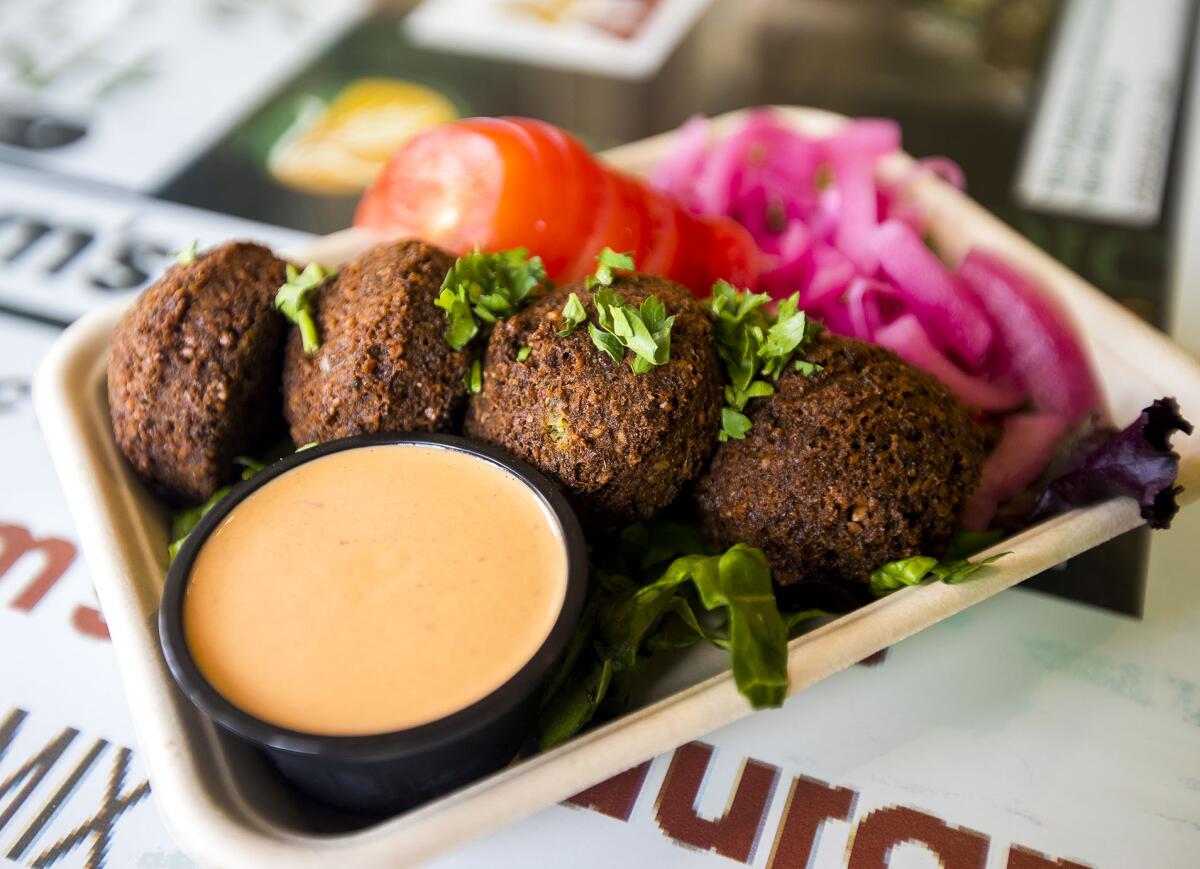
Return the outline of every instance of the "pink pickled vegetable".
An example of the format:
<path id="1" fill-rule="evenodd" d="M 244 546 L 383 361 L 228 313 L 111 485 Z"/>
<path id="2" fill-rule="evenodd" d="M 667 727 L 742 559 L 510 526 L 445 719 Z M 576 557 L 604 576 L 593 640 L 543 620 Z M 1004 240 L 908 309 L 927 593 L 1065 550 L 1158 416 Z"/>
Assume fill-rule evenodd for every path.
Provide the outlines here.
<path id="1" fill-rule="evenodd" d="M 879 262 L 874 243 L 874 236 L 878 226 L 878 202 L 871 163 L 862 161 L 851 160 L 834 164 L 839 182 L 841 217 L 835 232 L 835 244 L 865 274 L 874 273 Z"/>
<path id="2" fill-rule="evenodd" d="M 676 132 L 674 150 L 655 169 L 651 177 L 652 184 L 664 190 L 680 191 L 683 187 L 693 184 L 700 175 L 706 162 L 708 149 L 708 121 L 701 116 L 693 116 Z"/>
<path id="3" fill-rule="evenodd" d="M 1023 402 L 1024 394 L 1010 385 L 992 383 L 968 374 L 938 350 L 915 315 L 906 313 L 891 323 L 874 331 L 874 342 L 889 348 L 906 361 L 933 374 L 965 404 L 986 411 L 1009 410 Z"/>
<path id="4" fill-rule="evenodd" d="M 890 121 L 854 120 L 832 135 L 817 137 L 796 132 L 769 110 L 757 110 L 733 134 L 713 143 L 707 121 L 692 118 L 679 132 L 677 149 L 654 173 L 654 183 L 676 195 L 694 212 L 724 214 L 742 223 L 758 243 L 765 264 L 756 289 L 780 300 L 798 291 L 802 308 L 832 331 L 887 346 L 910 363 L 929 371 L 970 407 L 997 417 L 1003 436 L 985 465 L 983 484 L 967 509 L 972 526 L 986 527 L 998 505 L 1029 488 L 1069 434 L 1102 409 L 1100 392 L 1081 344 L 1063 314 L 1026 278 L 985 252 L 971 251 L 956 272 L 926 246 L 924 217 L 908 191 L 914 179 L 931 174 L 962 190 L 966 182 L 959 167 L 943 157 L 914 162 L 910 174 L 883 184 L 875 172 L 879 159 L 900 150 L 899 127 Z"/>
<path id="5" fill-rule="evenodd" d="M 1057 413 L 1076 423 L 1100 405 L 1100 392 L 1087 357 L 1067 324 L 1068 320 L 1045 295 L 1035 292 L 1028 282 L 1013 269 L 984 251 L 971 250 L 961 264 L 959 273 L 989 314 L 1012 361 L 1013 373 L 1027 390 L 1038 410 Z"/>
<path id="6" fill-rule="evenodd" d="M 1061 438 L 1067 431 L 1068 423 L 1062 416 L 1051 413 L 1017 413 L 1006 417 L 1003 422 L 1000 440 L 985 461 L 980 484 L 968 499 L 962 518 L 963 526 L 969 530 L 985 530 L 999 505 L 1035 482 L 1049 463 Z"/>
<path id="7" fill-rule="evenodd" d="M 993 332 L 990 322 L 976 301 L 957 287 L 945 267 L 906 224 L 888 220 L 879 229 L 876 240 L 881 270 L 893 280 L 898 290 L 909 299 L 916 311 L 949 345 L 967 364 L 977 364 L 983 359 L 991 343 Z"/>
<path id="8" fill-rule="evenodd" d="M 873 273 L 879 264 L 873 237 L 879 224 L 879 200 L 875 183 L 874 163 L 878 158 L 899 148 L 900 138 L 898 127 L 893 122 L 864 120 L 849 125 L 831 141 L 828 148 L 839 195 L 840 213 L 834 236 L 836 246 L 865 274 Z"/>
<path id="9" fill-rule="evenodd" d="M 801 302 L 804 306 L 818 308 L 824 304 L 836 301 L 856 274 L 854 264 L 836 248 L 814 240 L 811 245 L 811 254 L 809 259 L 811 271 L 807 286 L 801 290 Z M 791 293 L 779 293 L 784 296 Z"/>
<path id="10" fill-rule="evenodd" d="M 891 294 L 890 288 L 878 281 L 862 278 L 854 278 L 845 293 L 845 305 L 851 326 L 847 334 L 864 341 L 875 342 L 875 334 L 883 322 L 881 298 Z"/>

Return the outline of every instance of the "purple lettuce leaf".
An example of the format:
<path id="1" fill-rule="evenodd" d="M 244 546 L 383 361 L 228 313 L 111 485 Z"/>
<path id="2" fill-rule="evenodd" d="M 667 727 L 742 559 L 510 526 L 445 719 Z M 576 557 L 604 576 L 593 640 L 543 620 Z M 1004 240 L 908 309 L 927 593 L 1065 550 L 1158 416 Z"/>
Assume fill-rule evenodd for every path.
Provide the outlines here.
<path id="1" fill-rule="evenodd" d="M 1025 525 L 1071 509 L 1119 496 L 1131 496 L 1139 502 L 1142 516 L 1151 528 L 1167 528 L 1178 509 L 1176 497 L 1182 488 L 1174 485 L 1179 465 L 1179 455 L 1171 448 L 1170 437 L 1179 430 L 1190 436 L 1194 427 L 1181 416 L 1176 399 L 1168 397 L 1156 400 L 1131 425 L 1097 443 L 1095 437 L 1082 440 L 1074 462 L 1051 480 L 1037 495 L 1020 524 Z"/>

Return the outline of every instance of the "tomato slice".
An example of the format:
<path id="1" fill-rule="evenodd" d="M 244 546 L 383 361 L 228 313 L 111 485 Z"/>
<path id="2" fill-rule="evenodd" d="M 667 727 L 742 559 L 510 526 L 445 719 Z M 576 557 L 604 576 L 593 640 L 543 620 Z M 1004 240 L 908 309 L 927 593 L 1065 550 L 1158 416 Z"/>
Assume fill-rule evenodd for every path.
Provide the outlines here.
<path id="1" fill-rule="evenodd" d="M 578 242 L 574 259 L 564 272 L 563 281 L 574 281 L 582 279 L 595 271 L 597 265 L 595 257 L 608 242 L 610 227 L 619 217 L 621 202 L 617 179 L 614 173 L 598 166 L 600 170 L 597 184 L 592 195 L 593 227 L 589 235 Z"/>
<path id="2" fill-rule="evenodd" d="M 552 155 L 545 158 L 546 176 L 554 191 L 556 201 L 548 219 L 553 235 L 553 260 L 546 259 L 547 271 L 553 279 L 560 280 L 565 276 L 566 268 L 576 259 L 581 242 L 590 237 L 597 223 L 597 212 L 594 201 L 603 183 L 601 168 L 585 147 L 572 136 L 554 125 L 536 119 L 512 117 L 504 118 L 521 127 L 546 151 Z"/>
<path id="3" fill-rule="evenodd" d="M 701 294 L 706 296 L 715 280 L 724 279 L 739 289 L 752 289 L 756 286 L 760 272 L 760 252 L 753 238 L 745 228 L 731 218 L 713 215 L 700 215 L 695 218 L 707 235 L 701 250 L 705 253 L 701 260 L 705 268 Z"/>
<path id="4" fill-rule="evenodd" d="M 450 124 L 423 131 L 412 138 L 392 155 L 361 199 L 355 217 L 355 225 L 368 228 L 387 238 L 418 237 L 456 252 L 462 252 L 476 245 L 490 244 L 493 238 L 492 223 L 500 208 L 506 175 L 504 153 L 491 137 L 457 124 Z"/>
<path id="5" fill-rule="evenodd" d="M 603 167 L 607 187 L 597 204 L 596 228 L 592 235 L 580 246 L 577 256 L 568 272 L 575 279 L 591 274 L 596 270 L 596 256 L 606 247 L 616 252 L 631 254 L 635 259 L 635 266 L 640 267 L 637 258 L 644 245 L 644 235 L 648 228 L 648 220 L 644 203 L 637 182 L 614 169 Z"/>
<path id="6" fill-rule="evenodd" d="M 670 276 L 703 297 L 716 279 L 723 278 L 740 287 L 753 286 L 758 276 L 758 249 L 748 232 L 729 218 L 691 215 L 669 196 L 596 161 L 574 137 L 546 123 L 530 119 L 472 118 L 427 130 L 410 139 L 389 160 L 359 204 L 354 223 L 388 237 L 415 236 L 459 254 L 475 247 L 492 250 L 523 246 L 544 259 L 549 275 L 563 281 L 576 280 L 595 271 L 595 257 L 603 247 L 632 254 L 639 271 Z"/>
<path id="7" fill-rule="evenodd" d="M 649 274 L 666 276 L 675 260 L 679 242 L 677 206 L 672 197 L 645 182 L 638 181 L 645 204 L 648 217 L 648 233 L 647 250 L 643 251 L 637 261 L 639 270 Z"/>
<path id="8" fill-rule="evenodd" d="M 388 238 L 415 237 L 461 254 L 475 247 L 494 250 L 524 245 L 537 254 L 548 236 L 545 217 L 550 207 L 551 186 L 546 183 L 537 147 L 522 129 L 511 123 L 482 117 L 431 128 L 413 137 L 394 153 L 359 203 L 354 225 L 367 227 Z"/>
<path id="9" fill-rule="evenodd" d="M 615 172 L 619 184 L 623 213 L 615 228 L 615 236 L 610 236 L 614 242 L 607 245 L 615 251 L 632 255 L 637 272 L 644 271 L 643 262 L 649 251 L 649 242 L 651 222 L 645 195 L 641 182 L 637 179 L 619 172 Z"/>
<path id="10" fill-rule="evenodd" d="M 502 151 L 504 166 L 504 183 L 500 205 L 493 219 L 491 242 L 481 245 L 486 250 L 500 250 L 523 246 L 543 258 L 554 255 L 553 247 L 554 234 L 547 219 L 554 209 L 554 186 L 558 179 L 546 175 L 548 167 L 544 161 L 549 154 L 549 150 L 541 146 L 520 126 L 506 119 L 489 117 L 476 117 L 456 122 L 465 129 L 477 131 L 491 139 Z"/>
<path id="11" fill-rule="evenodd" d="M 708 270 L 706 262 L 707 254 L 704 247 L 707 240 L 707 230 L 694 215 L 677 203 L 675 209 L 677 240 L 676 252 L 667 271 L 667 276 L 686 287 L 699 297 L 704 298 L 710 293 L 711 285 L 704 284 Z"/>
<path id="12" fill-rule="evenodd" d="M 388 205 L 385 189 L 378 176 L 359 201 L 353 221 L 354 226 L 369 227 L 378 232 L 382 233 L 392 222 L 393 218 Z M 402 231 L 396 235 L 404 235 Z"/>

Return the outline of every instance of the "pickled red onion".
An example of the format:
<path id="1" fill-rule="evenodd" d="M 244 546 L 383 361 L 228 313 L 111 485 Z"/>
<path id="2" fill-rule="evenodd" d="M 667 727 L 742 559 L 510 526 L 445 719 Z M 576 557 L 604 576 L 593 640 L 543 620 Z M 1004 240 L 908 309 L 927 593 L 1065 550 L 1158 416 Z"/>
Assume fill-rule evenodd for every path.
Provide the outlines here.
<path id="1" fill-rule="evenodd" d="M 919 320 L 914 314 L 906 313 L 874 332 L 874 342 L 891 349 L 904 360 L 931 373 L 965 404 L 986 411 L 998 411 L 1011 410 L 1024 400 L 1023 392 L 1009 384 L 988 381 L 965 372 L 936 348 Z"/>
<path id="2" fill-rule="evenodd" d="M 1069 426 L 1067 419 L 1057 413 L 1015 413 L 1004 418 L 999 442 L 989 454 L 985 462 L 979 486 L 971 493 L 964 508 L 962 519 L 963 526 L 969 530 L 983 530 L 987 528 L 998 506 L 1036 481 L 1051 460 L 1059 443 Z"/>
<path id="3" fill-rule="evenodd" d="M 927 326 L 940 335 L 967 364 L 976 365 L 982 361 L 992 343 L 994 332 L 991 324 L 975 299 L 961 291 L 946 268 L 905 223 L 886 221 L 879 228 L 875 238 L 881 270 L 894 284 Z"/>
<path id="4" fill-rule="evenodd" d="M 1099 390 L 1088 359 L 1068 325 L 1069 321 L 1045 295 L 1036 291 L 1021 275 L 992 255 L 977 249 L 969 252 L 960 266 L 959 273 L 966 285 L 987 312 L 999 333 L 999 339 L 1012 360 L 1013 373 L 1027 390 L 1034 405 L 1041 411 L 1059 414 L 1070 422 L 1078 421 L 1101 404 Z"/>
<path id="5" fill-rule="evenodd" d="M 799 134 L 768 110 L 757 110 L 730 136 L 711 144 L 706 120 L 694 117 L 680 131 L 677 150 L 658 166 L 653 183 L 681 198 L 694 212 L 726 214 L 742 223 L 757 241 L 766 264 L 757 289 L 779 299 L 798 291 L 802 306 L 831 330 L 890 347 L 910 363 L 930 371 L 964 402 L 986 413 L 1011 413 L 1002 419 L 1002 438 L 985 463 L 983 483 L 967 508 L 971 525 L 985 527 L 997 505 L 1035 481 L 1065 434 L 1101 408 L 1100 392 L 1083 348 L 1064 316 L 1029 280 L 985 252 L 971 251 L 955 273 L 924 244 L 922 213 L 904 194 L 908 183 L 929 173 L 962 190 L 966 182 L 959 167 L 942 157 L 917 161 L 909 175 L 892 185 L 880 185 L 874 170 L 878 159 L 900 148 L 899 126 L 885 120 L 854 120 L 830 137 Z M 1024 403 L 1033 411 L 1010 414 Z"/>

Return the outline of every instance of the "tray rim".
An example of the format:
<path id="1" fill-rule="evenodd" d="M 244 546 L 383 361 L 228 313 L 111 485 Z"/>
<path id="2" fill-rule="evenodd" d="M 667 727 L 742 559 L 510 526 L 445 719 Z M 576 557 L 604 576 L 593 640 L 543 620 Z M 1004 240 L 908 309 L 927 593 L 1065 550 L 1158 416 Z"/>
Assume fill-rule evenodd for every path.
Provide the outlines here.
<path id="1" fill-rule="evenodd" d="M 268 824 L 243 800 L 226 756 L 213 750 L 213 734 L 171 684 L 153 631 L 158 596 L 135 578 L 163 570 L 149 555 L 152 550 L 141 514 L 153 504 L 117 460 L 112 439 L 94 436 L 107 431 L 107 409 L 101 396 L 88 396 L 107 353 L 108 339 L 127 302 L 119 302 L 77 321 L 57 340 L 40 367 L 34 385 L 35 408 L 75 520 L 81 546 L 106 615 L 139 742 L 162 818 L 186 854 L 208 865 L 257 865 L 273 860 L 297 867 L 323 865 L 333 856 L 347 865 L 400 865 L 431 859 L 531 814 L 627 768 L 750 713 L 726 671 L 418 809 L 358 832 L 341 835 L 302 834 Z M 1142 523 L 1133 501 L 1118 499 L 1051 519 L 1004 543 L 1015 552 L 974 582 L 955 586 L 941 584 L 905 589 L 794 640 L 788 652 L 792 694 L 875 652 L 1045 569 L 1045 550 L 1067 558 Z M 1157 381 L 1147 378 L 1147 391 L 1175 392 L 1193 416 L 1200 407 L 1200 363 L 954 189 L 932 177 L 920 177 L 911 186 L 931 215 L 947 208 L 972 227 L 971 242 L 1019 253 L 1020 264 L 1069 306 L 1094 357 L 1098 350 L 1136 371 L 1151 357 L 1160 360 Z M 645 168 L 674 131 L 605 153 L 608 161 L 634 172 Z M 360 230 L 347 230 L 304 245 L 305 258 L 333 258 L 332 252 L 363 247 L 373 240 Z M 1200 495 L 1200 439 L 1175 445 L 1182 455 L 1180 477 L 1186 505 Z M 830 131 L 848 119 L 832 113 L 795 107 L 773 107 L 797 125 L 814 132 Z M 880 165 L 880 176 L 897 178 L 913 169 L 912 159 L 898 154 Z M 965 248 L 966 238 L 936 238 L 952 260 Z M 718 131 L 735 124 L 744 110 L 713 119 Z M 1116 347 L 1100 340 L 1115 325 L 1123 331 Z"/>

